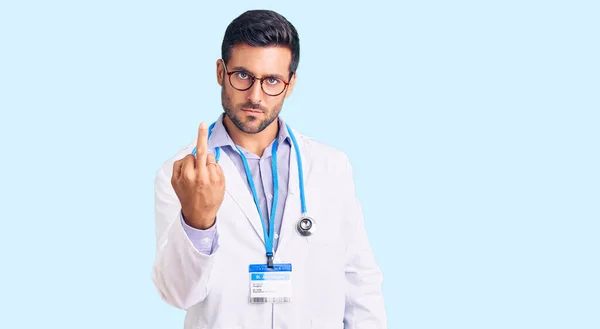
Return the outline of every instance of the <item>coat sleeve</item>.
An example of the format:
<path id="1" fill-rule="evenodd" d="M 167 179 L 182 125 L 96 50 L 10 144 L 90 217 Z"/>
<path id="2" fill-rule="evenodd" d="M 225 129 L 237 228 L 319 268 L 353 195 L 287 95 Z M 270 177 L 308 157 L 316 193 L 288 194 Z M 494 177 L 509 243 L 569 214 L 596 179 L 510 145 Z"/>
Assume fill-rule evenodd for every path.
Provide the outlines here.
<path id="1" fill-rule="evenodd" d="M 344 181 L 346 193 L 347 215 L 354 228 L 350 235 L 347 249 L 345 270 L 346 286 L 346 300 L 344 322 L 344 329 L 387 329 L 387 320 L 382 291 L 383 277 L 380 269 L 377 264 L 366 232 L 361 205 L 356 195 L 351 166 L 346 157 L 346 167 Z"/>
<path id="2" fill-rule="evenodd" d="M 152 279 L 162 299 L 169 304 L 180 309 L 187 309 L 196 304 L 203 301 L 208 295 L 210 288 L 210 277 L 215 258 L 219 254 L 217 245 L 210 255 L 198 251 L 186 233 L 182 224 L 180 215 L 181 205 L 171 185 L 172 167 L 175 159 L 167 162 L 157 171 L 154 184 L 155 190 L 155 205 L 156 249 L 155 259 L 152 269 Z"/>

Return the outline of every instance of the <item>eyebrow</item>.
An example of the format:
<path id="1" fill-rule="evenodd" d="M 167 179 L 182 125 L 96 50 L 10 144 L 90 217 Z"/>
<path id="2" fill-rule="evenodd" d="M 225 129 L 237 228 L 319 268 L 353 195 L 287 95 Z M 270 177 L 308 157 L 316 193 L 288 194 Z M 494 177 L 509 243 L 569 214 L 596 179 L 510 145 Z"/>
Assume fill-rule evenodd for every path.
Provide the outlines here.
<path id="1" fill-rule="evenodd" d="M 232 73 L 234 71 L 243 71 L 248 73 L 254 76 L 256 76 L 256 74 L 250 70 L 246 69 L 245 67 L 237 66 L 231 69 Z M 278 74 L 266 74 L 265 77 L 273 77 L 278 78 L 284 81 L 285 81 L 285 79 L 282 75 Z"/>

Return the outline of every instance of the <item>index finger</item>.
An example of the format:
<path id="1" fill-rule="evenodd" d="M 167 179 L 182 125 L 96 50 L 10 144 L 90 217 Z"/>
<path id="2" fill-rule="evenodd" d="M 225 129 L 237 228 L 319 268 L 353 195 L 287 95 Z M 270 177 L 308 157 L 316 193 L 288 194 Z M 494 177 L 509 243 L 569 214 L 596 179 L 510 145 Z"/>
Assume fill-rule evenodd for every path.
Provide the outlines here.
<path id="1" fill-rule="evenodd" d="M 196 167 L 202 167 L 206 166 L 206 162 L 208 151 L 208 131 L 206 123 L 202 122 L 199 127 L 198 134 L 198 138 L 196 148 Z"/>

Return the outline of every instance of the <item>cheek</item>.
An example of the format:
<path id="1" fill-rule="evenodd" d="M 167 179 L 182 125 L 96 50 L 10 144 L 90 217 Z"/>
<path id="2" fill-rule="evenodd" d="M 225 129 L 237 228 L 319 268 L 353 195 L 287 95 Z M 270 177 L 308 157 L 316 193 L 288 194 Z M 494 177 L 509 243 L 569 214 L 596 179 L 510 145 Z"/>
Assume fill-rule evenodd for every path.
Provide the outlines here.
<path id="1" fill-rule="evenodd" d="M 223 94 L 223 98 L 228 104 L 234 108 L 232 109 L 237 109 L 240 105 L 246 103 L 245 99 L 244 94 L 239 92 L 230 90 L 228 88 L 224 88 L 222 92 Z"/>
<path id="2" fill-rule="evenodd" d="M 271 113 L 278 111 L 280 111 L 283 105 L 284 98 L 282 97 L 280 98 L 278 98 L 275 102 L 275 100 L 269 103 L 268 106 L 269 109 Z"/>

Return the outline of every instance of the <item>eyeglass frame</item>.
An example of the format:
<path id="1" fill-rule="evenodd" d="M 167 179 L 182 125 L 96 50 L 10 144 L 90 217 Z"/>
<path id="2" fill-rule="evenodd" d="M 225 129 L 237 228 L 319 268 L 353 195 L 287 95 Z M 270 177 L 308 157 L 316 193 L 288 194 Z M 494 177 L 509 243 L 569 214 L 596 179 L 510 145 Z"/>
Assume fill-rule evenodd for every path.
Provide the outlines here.
<path id="1" fill-rule="evenodd" d="M 287 82 L 282 79 L 281 80 L 284 84 L 284 88 L 280 93 L 273 95 L 268 93 L 264 90 L 263 83 L 265 79 L 271 78 L 280 79 L 272 76 L 268 76 L 260 78 L 256 77 L 250 73 L 245 71 L 236 71 L 228 72 L 225 62 L 221 60 L 223 64 L 224 69 L 229 81 L 231 86 L 236 90 L 241 91 L 246 91 L 252 88 L 256 80 L 259 80 L 260 82 L 261 89 L 266 95 L 274 97 L 278 96 L 285 92 L 291 82 Z M 244 89 L 239 89 L 233 86 L 231 79 L 232 74 L 241 72 L 247 74 L 252 78 L 252 82 L 248 88 Z M 294 75 L 292 71 L 290 75 Z"/>

